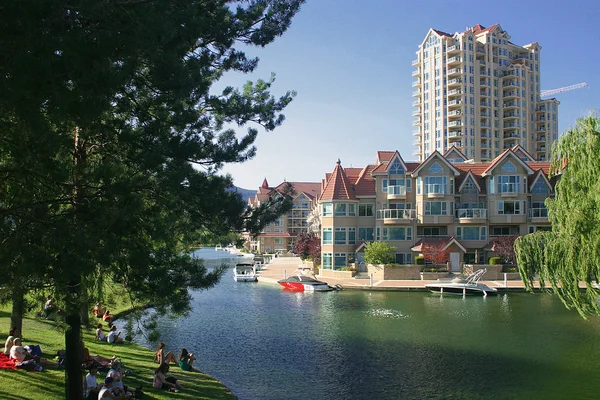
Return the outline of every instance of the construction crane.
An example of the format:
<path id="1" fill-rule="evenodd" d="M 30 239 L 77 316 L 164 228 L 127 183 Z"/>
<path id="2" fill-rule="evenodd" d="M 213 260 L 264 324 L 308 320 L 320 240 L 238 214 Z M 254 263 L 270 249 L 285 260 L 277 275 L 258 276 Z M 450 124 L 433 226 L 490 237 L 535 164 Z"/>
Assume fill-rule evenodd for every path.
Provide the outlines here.
<path id="1" fill-rule="evenodd" d="M 581 82 L 583 83 L 580 83 L 555 89 L 547 90 L 542 90 L 540 93 L 540 97 L 547 97 L 553 95 L 557 93 L 564 92 L 568 91 L 585 87 L 589 85 L 585 82 Z"/>

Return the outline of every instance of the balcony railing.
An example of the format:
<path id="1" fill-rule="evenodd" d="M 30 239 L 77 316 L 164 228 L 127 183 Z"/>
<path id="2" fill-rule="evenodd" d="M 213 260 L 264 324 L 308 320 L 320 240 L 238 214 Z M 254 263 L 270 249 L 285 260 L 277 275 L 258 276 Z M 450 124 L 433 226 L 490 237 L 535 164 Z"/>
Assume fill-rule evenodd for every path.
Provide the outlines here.
<path id="1" fill-rule="evenodd" d="M 486 219 L 487 217 L 487 209 L 478 209 L 472 208 L 474 209 L 457 209 L 456 212 L 456 218 L 461 219 Z"/>
<path id="2" fill-rule="evenodd" d="M 540 208 L 530 208 L 529 211 L 530 217 L 535 218 L 548 218 L 548 209 L 544 207 Z"/>
<path id="3" fill-rule="evenodd" d="M 376 217 L 378 220 L 385 219 L 416 219 L 416 209 L 382 209 L 377 211 Z"/>

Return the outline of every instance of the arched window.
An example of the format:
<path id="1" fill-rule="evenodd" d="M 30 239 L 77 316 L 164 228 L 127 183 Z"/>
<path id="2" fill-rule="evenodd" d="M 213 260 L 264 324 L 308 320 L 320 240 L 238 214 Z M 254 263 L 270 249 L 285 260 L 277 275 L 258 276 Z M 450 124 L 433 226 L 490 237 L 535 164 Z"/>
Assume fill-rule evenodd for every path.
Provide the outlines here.
<path id="1" fill-rule="evenodd" d="M 441 173 L 443 170 L 441 166 L 440 166 L 438 162 L 436 162 L 430 166 L 428 170 L 431 173 Z"/>
<path id="2" fill-rule="evenodd" d="M 543 179 L 538 179 L 533 186 L 531 190 L 531 193 L 538 194 L 548 194 L 549 190 L 549 189 L 546 183 Z"/>
<path id="3" fill-rule="evenodd" d="M 501 171 L 501 172 L 506 173 L 513 173 L 517 171 L 516 167 L 512 162 L 508 161 L 502 166 Z"/>
<path id="4" fill-rule="evenodd" d="M 394 162 L 392 164 L 389 169 L 389 174 L 392 175 L 403 175 L 405 174 L 405 170 L 402 165 L 400 161 L 396 158 Z"/>

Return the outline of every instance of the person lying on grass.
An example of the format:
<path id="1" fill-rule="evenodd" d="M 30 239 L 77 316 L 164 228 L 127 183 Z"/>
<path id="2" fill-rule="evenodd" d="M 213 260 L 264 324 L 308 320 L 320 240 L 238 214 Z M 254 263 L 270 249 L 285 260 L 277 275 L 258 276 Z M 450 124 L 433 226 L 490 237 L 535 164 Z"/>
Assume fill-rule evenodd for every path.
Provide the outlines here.
<path id="1" fill-rule="evenodd" d="M 159 389 L 163 389 L 171 391 L 176 392 L 183 389 L 183 385 L 179 384 L 177 379 L 171 376 L 165 376 L 169 371 L 169 364 L 163 361 L 155 371 L 153 379 L 153 387 Z"/>
<path id="2" fill-rule="evenodd" d="M 164 362 L 168 364 L 171 363 L 178 364 L 177 360 L 172 352 L 164 353 L 165 344 L 161 342 L 159 344 L 155 353 L 155 359 L 154 359 L 159 365 L 163 363 Z"/>
<path id="3" fill-rule="evenodd" d="M 89 368 L 89 366 L 94 365 L 98 366 L 100 368 L 110 368 L 111 364 L 116 358 L 116 355 L 111 358 L 107 358 L 99 355 L 93 355 L 95 356 L 90 355 L 89 350 L 84 344 L 83 340 L 80 340 L 80 345 L 82 349 L 82 363 L 85 367 Z"/>

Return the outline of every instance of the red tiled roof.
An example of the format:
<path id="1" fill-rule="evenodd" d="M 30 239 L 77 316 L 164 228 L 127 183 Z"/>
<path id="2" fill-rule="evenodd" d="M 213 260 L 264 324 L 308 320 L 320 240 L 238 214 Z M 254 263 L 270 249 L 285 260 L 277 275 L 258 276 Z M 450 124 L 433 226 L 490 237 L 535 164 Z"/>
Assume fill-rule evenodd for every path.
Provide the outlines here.
<path id="1" fill-rule="evenodd" d="M 458 246 L 464 250 L 466 250 L 462 244 L 453 236 L 451 237 L 441 237 L 423 238 L 418 241 L 411 249 L 412 251 L 417 252 L 422 252 L 423 245 L 438 246 L 443 246 L 444 249 L 451 245 L 452 243 L 456 243 Z"/>
<path id="2" fill-rule="evenodd" d="M 265 178 L 261 186 L 262 188 L 266 188 L 268 189 L 269 187 L 266 177 Z"/>
<path id="3" fill-rule="evenodd" d="M 499 27 L 499 24 L 495 24 L 487 28 L 486 28 L 479 24 L 476 25 L 472 27 L 473 31 L 476 34 L 478 34 L 486 32 L 491 32 L 498 27 Z"/>
<path id="4" fill-rule="evenodd" d="M 439 35 L 444 36 L 452 37 L 452 35 L 448 33 L 438 30 L 434 29 L 431 29 Z"/>
<path id="5" fill-rule="evenodd" d="M 286 184 L 291 184 L 297 196 L 298 194 L 303 193 L 312 200 L 318 197 L 321 191 L 321 184 L 316 182 L 283 182 L 274 189 L 278 191 L 283 190 Z"/>
<path id="6" fill-rule="evenodd" d="M 361 173 L 354 187 L 356 196 L 376 196 L 375 181 L 372 175 L 373 170 L 377 167 L 374 165 L 368 165 L 362 169 Z"/>
<path id="7" fill-rule="evenodd" d="M 355 184 L 364 168 L 344 168 L 344 170 L 351 184 Z"/>
<path id="8" fill-rule="evenodd" d="M 319 200 L 356 200 L 352 186 L 341 165 L 340 159 L 338 160 L 335 167 L 322 192 Z"/>
<path id="9" fill-rule="evenodd" d="M 390 161 L 395 153 L 397 152 L 393 151 L 378 151 L 377 154 L 377 162 L 380 163 Z"/>

